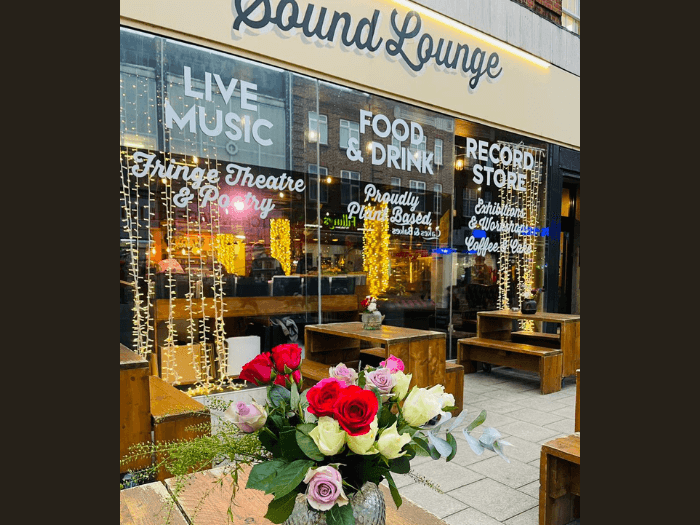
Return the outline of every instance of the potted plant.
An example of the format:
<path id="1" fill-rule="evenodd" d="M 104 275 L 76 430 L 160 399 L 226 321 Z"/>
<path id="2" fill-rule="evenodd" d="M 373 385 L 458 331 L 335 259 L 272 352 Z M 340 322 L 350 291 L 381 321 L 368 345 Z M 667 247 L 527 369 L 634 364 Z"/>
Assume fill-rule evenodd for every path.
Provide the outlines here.
<path id="1" fill-rule="evenodd" d="M 374 330 L 380 328 L 384 317 L 377 309 L 377 298 L 373 296 L 369 295 L 362 300 L 360 304 L 362 310 L 361 313 L 363 328 L 367 330 Z"/>
<path id="2" fill-rule="evenodd" d="M 521 312 L 524 314 L 532 314 L 536 313 L 537 309 L 537 295 L 543 290 L 540 288 L 534 288 L 526 290 L 522 293 L 523 302 L 521 308 Z"/>

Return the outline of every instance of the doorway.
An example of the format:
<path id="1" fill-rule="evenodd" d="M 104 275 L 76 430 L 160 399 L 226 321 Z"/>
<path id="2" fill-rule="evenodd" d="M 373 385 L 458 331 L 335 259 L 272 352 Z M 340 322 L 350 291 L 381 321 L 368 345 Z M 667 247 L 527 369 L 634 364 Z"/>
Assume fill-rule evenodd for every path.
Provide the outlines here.
<path id="1" fill-rule="evenodd" d="M 561 221 L 559 269 L 558 313 L 580 314 L 580 179 L 564 175 L 563 180 L 561 206 Z"/>

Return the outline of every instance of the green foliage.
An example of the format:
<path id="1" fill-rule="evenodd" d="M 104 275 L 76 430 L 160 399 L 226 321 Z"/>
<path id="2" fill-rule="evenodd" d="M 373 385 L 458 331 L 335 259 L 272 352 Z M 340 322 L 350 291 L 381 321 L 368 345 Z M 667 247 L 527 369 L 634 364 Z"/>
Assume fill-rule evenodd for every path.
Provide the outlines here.
<path id="1" fill-rule="evenodd" d="M 269 503 L 267 513 L 265 514 L 265 518 L 276 524 L 281 524 L 290 516 L 293 510 L 297 493 L 298 492 L 293 491 L 288 493 L 283 497 L 278 499 L 275 499 Z"/>
<path id="2" fill-rule="evenodd" d="M 355 523 L 351 504 L 340 506 L 336 504 L 330 510 L 326 512 L 326 519 L 327 525 L 354 525 Z"/>

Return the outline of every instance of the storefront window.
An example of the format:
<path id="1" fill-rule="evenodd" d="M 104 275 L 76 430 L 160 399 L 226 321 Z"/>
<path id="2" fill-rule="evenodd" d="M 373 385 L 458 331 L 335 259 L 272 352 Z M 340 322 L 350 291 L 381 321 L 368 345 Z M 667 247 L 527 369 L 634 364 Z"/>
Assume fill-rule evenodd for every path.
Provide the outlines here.
<path id="1" fill-rule="evenodd" d="M 545 144 L 385 98 L 215 51 L 122 28 L 120 56 L 120 187 L 121 341 L 140 353 L 156 356 L 159 374 L 175 385 L 222 385 L 236 375 L 237 357 L 228 350 L 244 337 L 258 337 L 260 351 L 294 337 L 302 344 L 305 324 L 358 319 L 360 298 L 376 295 L 386 324 L 447 331 L 467 328 L 478 310 L 506 307 L 515 301 L 514 286 L 540 284 L 544 241 L 534 227 L 543 224 Z M 496 226 L 503 216 L 483 206 L 490 201 L 525 210 L 517 224 L 531 229 L 505 234 Z M 484 141 L 534 162 L 520 169 L 507 169 L 514 160 L 506 156 L 495 163 L 481 158 L 480 141 Z M 515 242 L 505 255 L 492 247 L 483 248 L 482 240 Z M 510 171 L 524 189 L 513 189 Z M 282 336 L 279 323 L 295 328 Z M 477 182 L 476 172 L 490 176 Z"/>

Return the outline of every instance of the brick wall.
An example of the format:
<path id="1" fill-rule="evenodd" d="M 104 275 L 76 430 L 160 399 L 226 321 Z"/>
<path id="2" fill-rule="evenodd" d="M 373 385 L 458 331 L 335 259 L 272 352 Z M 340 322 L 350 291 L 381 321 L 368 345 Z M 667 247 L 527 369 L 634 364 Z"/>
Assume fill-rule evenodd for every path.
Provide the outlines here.
<path id="1" fill-rule="evenodd" d="M 515 2 L 521 4 L 546 19 L 561 26 L 562 4 L 562 0 L 512 0 Z"/>

